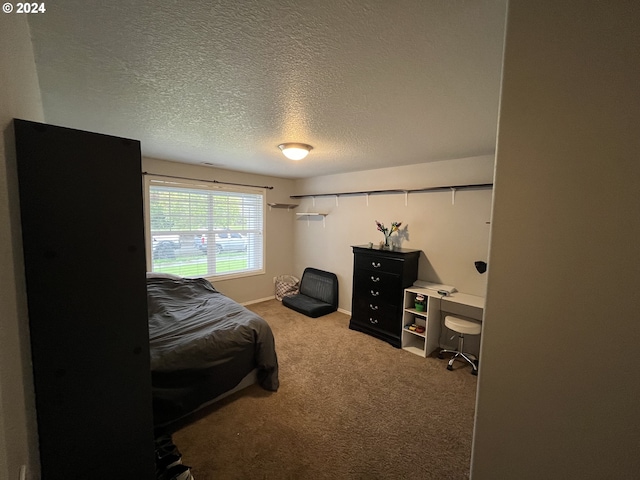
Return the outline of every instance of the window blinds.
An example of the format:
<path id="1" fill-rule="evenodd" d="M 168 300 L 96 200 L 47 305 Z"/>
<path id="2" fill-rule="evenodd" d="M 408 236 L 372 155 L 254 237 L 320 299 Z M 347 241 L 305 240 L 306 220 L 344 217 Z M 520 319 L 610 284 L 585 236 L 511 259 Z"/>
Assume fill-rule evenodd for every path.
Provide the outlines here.
<path id="1" fill-rule="evenodd" d="M 151 271 L 169 273 L 187 277 L 228 277 L 264 273 L 264 232 L 265 190 L 258 188 L 180 181 L 172 181 L 147 177 L 147 212 L 148 244 L 151 254 Z"/>

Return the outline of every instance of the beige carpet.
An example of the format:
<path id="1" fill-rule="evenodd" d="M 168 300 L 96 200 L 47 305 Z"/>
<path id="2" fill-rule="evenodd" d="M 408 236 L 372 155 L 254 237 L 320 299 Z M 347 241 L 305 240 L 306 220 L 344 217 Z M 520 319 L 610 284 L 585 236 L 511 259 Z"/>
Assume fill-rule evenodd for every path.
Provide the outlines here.
<path id="1" fill-rule="evenodd" d="M 274 332 L 280 367 L 280 390 L 275 393 L 265 391 L 256 385 L 237 393 L 204 411 L 173 435 L 174 441 L 183 454 L 183 463 L 191 465 L 195 480 L 224 479 L 468 479 L 477 376 L 470 375 L 470 367 L 460 367 L 447 372 L 445 360 L 420 357 L 363 334 L 348 329 L 349 317 L 338 312 L 318 319 L 311 319 L 284 307 L 276 299 L 248 307 L 268 321 Z"/>

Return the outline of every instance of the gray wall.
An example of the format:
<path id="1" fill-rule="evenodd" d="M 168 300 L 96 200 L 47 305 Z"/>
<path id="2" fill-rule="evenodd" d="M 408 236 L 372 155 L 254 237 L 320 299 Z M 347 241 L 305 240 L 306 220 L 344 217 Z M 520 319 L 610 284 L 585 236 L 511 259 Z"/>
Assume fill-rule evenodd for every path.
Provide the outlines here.
<path id="1" fill-rule="evenodd" d="M 404 248 L 422 250 L 419 269 L 419 279 L 456 286 L 459 291 L 484 296 L 486 286 L 486 275 L 479 275 L 474 267 L 474 260 L 487 260 L 490 225 L 492 190 L 461 190 L 455 193 L 455 205 L 450 191 L 438 192 L 410 193 L 407 198 L 401 193 L 368 195 L 354 195 L 322 197 L 301 198 L 297 213 L 317 211 L 328 213 L 324 221 L 317 217 L 293 217 L 295 241 L 294 269 L 298 276 L 308 265 L 337 273 L 339 280 L 340 309 L 351 311 L 351 301 L 353 262 L 352 245 L 362 245 L 371 242 L 377 245 L 384 237 L 376 228 L 376 219 L 389 227 L 393 221 L 402 222 L 402 230 L 406 229 L 406 235 L 399 239 L 395 233 L 392 238 Z M 388 189 L 411 189 L 451 185 L 489 183 L 493 181 L 494 155 L 476 157 L 310 178 L 296 181 L 296 194 L 336 193 Z"/>
<path id="2" fill-rule="evenodd" d="M 496 180 L 487 294 L 472 460 L 472 479 L 636 479 L 640 473 L 640 413 L 640 371 L 635 353 L 640 339 L 640 249 L 638 245 L 640 205 L 640 98 L 638 89 L 640 76 L 638 21 L 640 10 L 637 2 L 511 1 L 509 6 L 496 164 Z"/>

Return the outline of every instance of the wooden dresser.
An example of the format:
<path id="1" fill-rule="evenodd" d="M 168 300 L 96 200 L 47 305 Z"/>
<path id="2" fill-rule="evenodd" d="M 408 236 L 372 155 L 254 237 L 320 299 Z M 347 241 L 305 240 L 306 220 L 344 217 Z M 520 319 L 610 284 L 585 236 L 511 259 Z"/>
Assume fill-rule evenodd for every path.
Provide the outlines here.
<path id="1" fill-rule="evenodd" d="M 348 328 L 368 334 L 385 341 L 397 348 L 401 348 L 402 317 L 404 289 L 412 285 L 417 278 L 420 250 L 399 249 L 392 251 L 369 248 L 365 246 L 353 246 L 354 264 L 352 304 L 352 316 Z"/>

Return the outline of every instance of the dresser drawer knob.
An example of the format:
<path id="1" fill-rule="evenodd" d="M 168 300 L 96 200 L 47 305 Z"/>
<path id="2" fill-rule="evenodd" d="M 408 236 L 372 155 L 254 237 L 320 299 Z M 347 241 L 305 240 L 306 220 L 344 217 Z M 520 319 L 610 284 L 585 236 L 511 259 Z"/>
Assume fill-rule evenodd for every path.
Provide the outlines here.
<path id="1" fill-rule="evenodd" d="M 371 280 L 374 282 L 379 282 L 380 280 L 380 278 L 378 277 L 371 276 Z"/>
<path id="2" fill-rule="evenodd" d="M 370 323 L 375 324 L 379 323 L 378 322 L 378 320 L 376 319 L 374 319 L 370 317 L 369 319 Z"/>
<path id="3" fill-rule="evenodd" d="M 374 268 L 378 268 L 382 265 L 378 262 L 379 263 L 373 262 L 372 262 L 372 265 Z"/>
<path id="4" fill-rule="evenodd" d="M 373 305 L 371 304 L 369 305 L 371 310 L 378 310 L 379 307 L 377 305 Z"/>
<path id="5" fill-rule="evenodd" d="M 379 295 L 379 292 L 377 291 L 374 292 L 372 289 L 370 292 L 373 297 L 374 295 L 374 297 Z"/>

